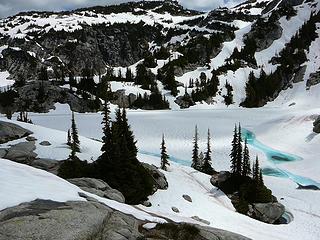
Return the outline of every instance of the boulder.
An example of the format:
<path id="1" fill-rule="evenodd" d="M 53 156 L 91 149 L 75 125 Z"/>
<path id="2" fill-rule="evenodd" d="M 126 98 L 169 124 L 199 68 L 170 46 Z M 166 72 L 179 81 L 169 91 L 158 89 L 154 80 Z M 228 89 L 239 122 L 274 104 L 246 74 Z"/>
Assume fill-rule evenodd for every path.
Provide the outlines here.
<path id="1" fill-rule="evenodd" d="M 57 160 L 50 159 L 46 159 L 38 158 L 40 159 L 36 159 L 31 162 L 30 165 L 36 168 L 38 168 L 54 174 L 57 175 L 59 167 L 60 167 L 61 162 Z"/>
<path id="2" fill-rule="evenodd" d="M 252 217 L 258 220 L 262 221 L 266 223 L 274 223 L 279 219 L 281 218 L 285 211 L 285 207 L 280 203 L 276 202 L 272 203 L 255 203 L 249 206 L 248 216 Z"/>
<path id="3" fill-rule="evenodd" d="M 310 89 L 310 87 L 316 85 L 320 83 L 320 71 L 317 71 L 317 72 L 310 74 L 310 76 L 306 83 L 307 89 Z"/>
<path id="4" fill-rule="evenodd" d="M 168 188 L 168 183 L 166 179 L 164 174 L 157 169 L 154 165 L 150 165 L 146 163 L 142 163 L 143 166 L 148 170 L 151 175 L 157 186 L 156 187 L 157 189 L 161 189 L 164 190 Z"/>
<path id="5" fill-rule="evenodd" d="M 23 128 L 18 125 L 12 123 L 1 121 L 0 122 L 0 144 L 6 143 L 10 141 L 22 138 L 32 134 L 32 132 L 28 130 Z"/>
<path id="6" fill-rule="evenodd" d="M 313 124 L 314 128 L 313 126 L 313 132 L 318 133 L 320 133 L 320 114 L 316 119 Z"/>
<path id="7" fill-rule="evenodd" d="M 32 202 L 22 204 L 18 206 L 6 209 L 0 212 L 0 240 L 40 240 L 44 239 L 49 240 L 63 240 L 86 239 L 96 240 L 101 239 L 123 240 L 136 239 L 142 236 L 138 231 L 139 221 L 132 217 L 116 211 L 102 204 L 95 202 L 66 202 L 64 203 L 47 200 L 36 200 Z"/>
<path id="8" fill-rule="evenodd" d="M 173 212 L 178 213 L 180 212 L 178 208 L 174 207 L 171 208 Z"/>
<path id="9" fill-rule="evenodd" d="M 36 149 L 35 144 L 34 142 L 22 142 L 12 146 L 8 149 L 6 154 L 3 158 L 8 159 L 16 162 L 25 163 L 29 163 L 34 160 L 37 156 L 37 154 L 33 152 Z"/>
<path id="10" fill-rule="evenodd" d="M 0 151 L 0 158 L 4 158 L 7 153 L 8 150 L 4 148 L 1 148 Z"/>
<path id="11" fill-rule="evenodd" d="M 83 190 L 99 196 L 114 200 L 123 203 L 125 202 L 125 199 L 122 193 L 115 189 L 112 189 L 108 184 L 103 181 L 99 179 L 89 178 L 74 178 L 72 179 L 68 179 L 69 182 L 79 187 Z"/>
<path id="12" fill-rule="evenodd" d="M 210 225 L 210 222 L 201 218 L 197 216 L 192 216 L 191 218 L 199 222 L 203 223 L 207 225 Z"/>
<path id="13" fill-rule="evenodd" d="M 152 206 L 151 202 L 147 201 L 145 201 L 141 204 L 146 207 L 151 207 Z"/>
<path id="14" fill-rule="evenodd" d="M 37 141 L 37 139 L 36 138 L 32 136 L 29 136 L 25 139 L 28 141 Z"/>
<path id="15" fill-rule="evenodd" d="M 43 141 L 39 143 L 41 146 L 51 146 L 51 143 L 47 141 Z"/>
<path id="16" fill-rule="evenodd" d="M 213 186 L 220 187 L 222 183 L 229 179 L 231 177 L 231 173 L 228 171 L 222 171 L 217 173 L 216 173 L 211 177 L 210 181 Z"/>
<path id="17" fill-rule="evenodd" d="M 192 202 L 192 198 L 188 195 L 184 195 L 182 196 L 186 201 L 191 202 Z"/>

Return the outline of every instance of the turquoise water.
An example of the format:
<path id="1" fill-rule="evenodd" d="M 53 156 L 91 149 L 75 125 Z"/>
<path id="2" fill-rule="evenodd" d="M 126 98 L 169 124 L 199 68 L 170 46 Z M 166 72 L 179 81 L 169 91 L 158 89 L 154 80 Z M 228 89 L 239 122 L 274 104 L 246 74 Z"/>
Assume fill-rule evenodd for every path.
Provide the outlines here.
<path id="1" fill-rule="evenodd" d="M 290 179 L 299 185 L 306 187 L 309 186 L 314 186 L 320 189 L 320 183 L 313 180 L 307 177 L 302 176 L 294 174 L 288 171 L 282 169 L 277 166 L 278 164 L 291 162 L 296 161 L 300 161 L 304 159 L 300 157 L 289 153 L 283 152 L 269 147 L 257 140 L 255 134 L 247 129 L 242 129 L 242 135 L 243 139 L 247 138 L 248 144 L 262 151 L 266 156 L 269 161 L 274 164 L 274 168 L 269 167 L 262 169 L 264 175 L 284 178 L 288 178 Z"/>

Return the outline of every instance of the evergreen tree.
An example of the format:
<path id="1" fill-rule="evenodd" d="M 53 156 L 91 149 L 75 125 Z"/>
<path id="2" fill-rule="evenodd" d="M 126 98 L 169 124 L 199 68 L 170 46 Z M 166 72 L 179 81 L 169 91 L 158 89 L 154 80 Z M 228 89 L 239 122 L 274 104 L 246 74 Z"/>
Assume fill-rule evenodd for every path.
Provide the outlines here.
<path id="1" fill-rule="evenodd" d="M 121 121 L 123 126 L 123 135 L 127 142 L 128 154 L 128 158 L 132 160 L 136 160 L 138 150 L 136 146 L 137 141 L 135 139 L 127 118 L 126 110 L 127 109 L 123 108 L 122 113 L 122 117 Z"/>
<path id="2" fill-rule="evenodd" d="M 260 186 L 264 186 L 264 182 L 263 177 L 262 170 L 260 167 L 259 174 L 259 184 Z"/>
<path id="3" fill-rule="evenodd" d="M 230 155 L 231 161 L 231 171 L 234 175 L 237 171 L 237 155 L 238 151 L 237 147 L 238 141 L 238 132 L 236 124 L 234 128 L 234 133 L 232 143 L 232 147 Z"/>
<path id="4" fill-rule="evenodd" d="M 169 158 L 169 154 L 168 156 L 167 151 L 166 149 L 164 135 L 162 136 L 161 151 L 161 169 L 167 171 L 167 165 L 170 165 L 168 160 Z"/>
<path id="5" fill-rule="evenodd" d="M 213 170 L 212 166 L 212 162 L 211 153 L 212 153 L 211 148 L 211 140 L 210 131 L 208 128 L 207 139 L 207 149 L 205 153 L 203 166 L 202 167 L 202 172 L 209 174 L 212 174 Z"/>
<path id="6" fill-rule="evenodd" d="M 222 96 L 224 97 L 225 104 L 228 106 L 234 103 L 233 100 L 233 95 L 232 90 L 233 92 L 233 88 L 226 80 L 225 87 L 227 90 L 227 95 Z"/>
<path id="7" fill-rule="evenodd" d="M 242 176 L 249 176 L 251 173 L 250 159 L 248 146 L 247 145 L 247 139 L 245 139 L 244 149 L 243 154 L 243 161 Z"/>
<path id="8" fill-rule="evenodd" d="M 80 143 L 78 133 L 74 116 L 74 112 L 72 112 L 72 117 L 71 134 L 72 140 L 71 145 L 71 149 L 73 153 L 72 156 L 74 156 L 76 152 L 80 152 Z"/>
<path id="9" fill-rule="evenodd" d="M 256 158 L 255 162 L 253 166 L 253 180 L 257 182 L 258 184 L 259 182 L 260 169 L 258 156 L 256 156 Z"/>
<path id="10" fill-rule="evenodd" d="M 191 167 L 197 170 L 199 169 L 199 154 L 198 137 L 198 129 L 196 124 L 195 128 L 195 132 L 194 139 L 193 143 L 194 143 L 192 159 L 192 163 Z"/>
<path id="11" fill-rule="evenodd" d="M 72 141 L 71 140 L 70 128 L 67 133 L 67 145 L 71 146 Z"/>
<path id="12" fill-rule="evenodd" d="M 241 126 L 239 122 L 238 132 L 237 143 L 237 154 L 236 171 L 237 175 L 239 175 L 240 176 L 242 172 L 243 161 L 242 154 L 242 147 Z"/>
<path id="13" fill-rule="evenodd" d="M 111 139 L 112 138 L 111 127 L 110 109 L 109 102 L 110 86 L 108 82 L 106 82 L 105 85 L 106 92 L 105 93 L 104 101 L 104 105 L 102 113 L 103 117 L 102 123 L 103 127 L 103 135 L 102 140 L 103 144 L 101 149 L 103 157 L 98 159 L 98 164 L 100 164 L 100 170 L 105 171 L 107 171 L 106 167 L 107 169 L 108 162 L 110 162 L 113 156 L 112 155 L 112 147 L 113 147 Z"/>

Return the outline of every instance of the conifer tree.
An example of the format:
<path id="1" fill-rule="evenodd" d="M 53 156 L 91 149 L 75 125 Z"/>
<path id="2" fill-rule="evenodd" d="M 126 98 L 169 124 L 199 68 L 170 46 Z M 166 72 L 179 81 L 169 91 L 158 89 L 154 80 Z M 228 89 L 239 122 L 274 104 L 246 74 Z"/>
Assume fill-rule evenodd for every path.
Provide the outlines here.
<path id="1" fill-rule="evenodd" d="M 136 160 L 138 150 L 136 146 L 137 141 L 135 139 L 127 118 L 126 109 L 124 108 L 123 107 L 121 119 L 123 130 L 124 138 L 125 138 L 127 142 L 128 154 L 129 159 L 134 160 Z"/>
<path id="2" fill-rule="evenodd" d="M 207 138 L 207 149 L 205 153 L 203 167 L 202 165 L 202 170 L 203 172 L 208 174 L 212 174 L 213 170 L 212 166 L 212 162 L 211 153 L 212 153 L 211 148 L 211 140 L 210 129 L 208 129 Z"/>
<path id="3" fill-rule="evenodd" d="M 250 159 L 248 146 L 247 145 L 247 139 L 245 139 L 244 149 L 243 154 L 243 163 L 242 172 L 242 176 L 249 176 L 251 173 Z"/>
<path id="4" fill-rule="evenodd" d="M 112 144 L 111 137 L 112 139 L 111 126 L 110 109 L 109 102 L 110 86 L 108 82 L 106 83 L 105 84 L 106 90 L 104 100 L 104 105 L 102 113 L 103 117 L 102 123 L 103 127 L 103 135 L 102 140 L 103 144 L 101 149 L 102 153 L 103 151 L 104 159 L 110 160 L 112 157 Z"/>
<path id="5" fill-rule="evenodd" d="M 197 170 L 199 169 L 199 154 L 198 137 L 198 129 L 196 124 L 195 128 L 195 132 L 194 139 L 193 143 L 194 143 L 192 159 L 192 163 L 191 167 Z"/>
<path id="6" fill-rule="evenodd" d="M 170 165 L 168 160 L 169 158 L 169 154 L 168 156 L 167 151 L 166 149 L 164 135 L 162 136 L 161 151 L 161 169 L 167 171 L 167 166 L 169 166 Z"/>
<path id="7" fill-rule="evenodd" d="M 262 170 L 260 167 L 259 174 L 259 184 L 260 186 L 264 186 L 264 182 L 263 177 Z"/>
<path id="8" fill-rule="evenodd" d="M 67 133 L 67 145 L 70 146 L 71 146 L 72 140 L 71 142 L 71 137 L 70 128 Z"/>
<path id="9" fill-rule="evenodd" d="M 236 124 L 234 128 L 234 133 L 232 143 L 232 147 L 230 155 L 231 161 L 231 172 L 235 174 L 237 171 L 237 154 L 238 150 L 237 146 L 238 142 L 238 132 Z"/>
<path id="10" fill-rule="evenodd" d="M 71 147 L 72 151 L 76 152 L 80 152 L 80 143 L 78 133 L 74 116 L 74 112 L 72 112 L 72 117 L 71 134 L 72 140 Z"/>
<path id="11" fill-rule="evenodd" d="M 258 184 L 259 182 L 259 177 L 260 173 L 259 160 L 257 155 L 256 158 L 253 168 L 253 180 L 257 182 Z"/>
<path id="12" fill-rule="evenodd" d="M 242 147 L 241 126 L 239 122 L 238 132 L 237 141 L 237 154 L 236 167 L 236 171 L 237 175 L 239 175 L 240 176 L 242 172 L 242 166 L 243 164 L 242 159 L 243 161 L 242 156 Z"/>

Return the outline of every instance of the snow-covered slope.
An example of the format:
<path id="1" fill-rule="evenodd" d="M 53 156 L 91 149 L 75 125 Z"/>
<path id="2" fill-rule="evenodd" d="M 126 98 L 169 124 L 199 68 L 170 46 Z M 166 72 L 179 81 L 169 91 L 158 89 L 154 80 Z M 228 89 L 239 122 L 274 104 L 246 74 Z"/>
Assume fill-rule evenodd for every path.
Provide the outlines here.
<path id="1" fill-rule="evenodd" d="M 183 159 L 188 163 L 191 155 L 192 130 L 195 123 L 199 126 L 201 138 L 205 135 L 206 128 L 210 127 L 213 133 L 213 165 L 217 170 L 228 169 L 229 163 L 229 143 L 231 139 L 233 124 L 237 121 L 242 121 L 242 126 L 255 132 L 258 139 L 270 147 L 301 156 L 303 160 L 279 165 L 281 168 L 296 174 L 309 177 L 319 182 L 318 174 L 320 164 L 313 162 L 317 157 L 317 147 L 320 140 L 318 135 L 305 140 L 311 133 L 312 117 L 320 108 L 307 112 L 292 109 L 288 114 L 281 109 L 271 108 L 244 110 L 239 109 L 227 110 L 203 110 L 139 112 L 128 112 L 128 116 L 138 140 L 140 150 L 139 157 L 141 161 L 159 166 L 160 160 L 157 156 L 161 134 L 165 133 L 169 153 L 172 161 L 168 172 L 163 172 L 168 180 L 169 186 L 168 190 L 160 190 L 150 197 L 151 207 L 137 206 L 138 210 L 129 206 L 102 199 L 107 205 L 124 212 L 133 212 L 136 217 L 158 222 L 164 219 L 155 219 L 143 214 L 152 213 L 178 222 L 182 221 L 203 224 L 190 218 L 196 216 L 210 222 L 210 226 L 220 228 L 241 234 L 256 239 L 300 239 L 304 237 L 315 240 L 319 238 L 319 219 L 320 209 L 316 203 L 320 200 L 318 192 L 307 190 L 298 190 L 294 181 L 289 179 L 269 176 L 265 176 L 265 182 L 273 191 L 278 198 L 294 216 L 294 220 L 288 225 L 271 225 L 260 222 L 235 212 L 228 198 L 219 190 L 210 184 L 210 177 L 174 162 Z M 1 193 L 17 188 L 24 182 L 27 188 L 19 188 L 14 196 L 8 194 L 1 204 L 2 208 L 38 198 L 52 199 L 57 201 L 78 200 L 78 188 L 48 173 L 1 159 L 0 180 L 6 184 L 0 185 Z M 69 109 L 58 105 L 57 113 L 52 112 L 47 115 L 40 114 L 30 115 L 35 123 L 63 130 L 67 129 L 70 116 Z M 75 114 L 80 133 L 87 136 L 101 137 L 101 114 Z M 64 145 L 66 133 L 37 126 L 18 122 L 16 123 L 35 132 L 34 136 L 42 140 L 48 140 L 46 136 L 50 135 L 50 141 L 55 141 L 59 147 Z M 90 150 L 87 156 L 100 153 L 100 145 L 96 141 L 80 137 L 81 148 Z M 264 167 L 274 167 L 259 150 L 250 147 L 251 156 L 258 153 Z M 59 195 L 47 191 L 47 185 L 53 185 L 55 190 L 60 191 Z M 54 154 L 59 153 L 54 144 L 48 147 Z M 185 193 L 193 199 L 191 203 L 182 198 Z M 172 207 L 178 208 L 180 212 L 176 213 L 172 211 Z M 43 149 L 39 148 L 37 153 L 44 154 Z M 205 147 L 204 141 L 200 142 L 201 149 Z"/>

